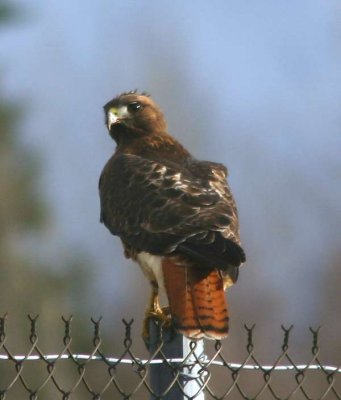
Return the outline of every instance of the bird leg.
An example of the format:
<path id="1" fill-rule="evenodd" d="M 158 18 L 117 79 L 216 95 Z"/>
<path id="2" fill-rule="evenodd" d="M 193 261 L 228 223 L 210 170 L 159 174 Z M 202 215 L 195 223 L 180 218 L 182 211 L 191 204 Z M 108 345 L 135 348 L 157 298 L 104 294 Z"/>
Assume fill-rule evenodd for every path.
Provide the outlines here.
<path id="1" fill-rule="evenodd" d="M 163 327 L 169 327 L 171 324 L 171 318 L 170 314 L 169 307 L 161 307 L 159 302 L 158 287 L 157 283 L 153 280 L 151 283 L 152 288 L 150 300 L 148 307 L 146 311 L 144 320 L 143 325 L 142 335 L 145 341 L 149 341 L 149 319 L 153 319 L 157 322 Z"/>

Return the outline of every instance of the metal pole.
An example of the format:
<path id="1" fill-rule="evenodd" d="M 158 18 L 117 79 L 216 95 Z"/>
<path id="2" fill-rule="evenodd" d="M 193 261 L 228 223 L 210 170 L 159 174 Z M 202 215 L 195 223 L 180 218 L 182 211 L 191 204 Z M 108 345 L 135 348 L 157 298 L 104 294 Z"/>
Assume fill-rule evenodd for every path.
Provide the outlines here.
<path id="1" fill-rule="evenodd" d="M 149 324 L 149 330 L 150 340 L 148 346 L 150 356 L 154 359 L 169 359 L 176 358 L 184 360 L 191 351 L 191 354 L 186 361 L 187 366 L 181 369 L 174 365 L 169 365 L 165 360 L 163 363 L 150 365 L 150 384 L 155 395 L 151 395 L 151 400 L 162 398 L 164 400 L 205 400 L 204 392 L 200 392 L 200 376 L 199 371 L 202 369 L 196 360 L 204 358 L 204 344 L 202 340 L 193 342 L 179 334 L 174 332 L 173 328 L 164 328 L 162 332 L 156 321 L 151 320 Z"/>
<path id="2" fill-rule="evenodd" d="M 200 383 L 200 379 L 205 372 L 203 371 L 201 366 L 197 360 L 202 360 L 205 358 L 204 349 L 204 341 L 202 340 L 192 341 L 184 337 L 183 338 L 183 354 L 185 358 L 189 353 L 190 355 L 187 362 L 190 366 L 184 369 L 184 392 L 188 397 L 184 396 L 186 400 L 188 398 L 198 400 L 205 400 L 205 395 L 204 391 L 200 391 L 202 384 Z"/>

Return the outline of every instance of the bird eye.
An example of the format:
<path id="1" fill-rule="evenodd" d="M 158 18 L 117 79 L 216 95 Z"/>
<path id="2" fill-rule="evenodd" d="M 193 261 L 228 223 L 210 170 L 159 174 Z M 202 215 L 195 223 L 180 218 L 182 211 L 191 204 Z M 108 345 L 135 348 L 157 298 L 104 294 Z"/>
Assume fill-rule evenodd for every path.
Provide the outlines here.
<path id="1" fill-rule="evenodd" d="M 141 108 L 141 104 L 138 102 L 133 102 L 129 103 L 127 107 L 129 112 L 133 112 L 132 113 L 136 112 Z"/>

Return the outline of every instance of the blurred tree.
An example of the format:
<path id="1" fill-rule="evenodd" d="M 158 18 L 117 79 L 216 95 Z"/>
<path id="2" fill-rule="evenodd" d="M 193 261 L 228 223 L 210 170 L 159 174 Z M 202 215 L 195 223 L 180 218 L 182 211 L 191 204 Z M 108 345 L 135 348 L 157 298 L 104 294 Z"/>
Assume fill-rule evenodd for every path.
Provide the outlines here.
<path id="1" fill-rule="evenodd" d="M 59 273 L 58 268 L 53 268 L 52 261 L 41 262 L 33 256 L 33 251 L 25 251 L 24 240 L 31 236 L 38 237 L 40 246 L 44 246 L 44 236 L 45 230 L 51 222 L 48 218 L 47 206 L 37 188 L 37 182 L 38 164 L 36 155 L 31 151 L 22 147 L 19 140 L 17 127 L 22 113 L 20 105 L 10 103 L 0 99 L 0 189 L 0 266 L 1 270 L 0 289 L 0 313 L 7 311 L 16 315 L 21 319 L 23 315 L 29 312 L 40 312 L 47 309 L 50 316 L 53 309 L 60 313 L 64 306 L 69 306 L 66 302 L 69 297 L 66 293 L 71 293 L 72 282 L 77 278 L 77 287 L 83 282 L 74 274 L 80 275 L 79 266 L 84 263 L 71 254 L 64 254 L 59 261 L 64 266 L 63 271 Z M 82 278 L 87 270 L 85 267 L 82 271 Z"/>
<path id="2" fill-rule="evenodd" d="M 13 6 L 8 3 L 2 2 L 0 5 L 0 23 L 5 23 L 11 20 L 17 14 Z"/>
<path id="3" fill-rule="evenodd" d="M 62 339 L 63 335 L 61 313 L 69 313 L 72 308 L 82 311 L 82 299 L 85 295 L 89 269 L 86 262 L 75 255 L 74 250 L 61 255 L 58 263 L 64 267 L 57 269 L 52 260 L 47 259 L 43 261 L 34 255 L 34 245 L 46 246 L 45 232 L 51 224 L 47 205 L 38 189 L 39 164 L 37 156 L 32 150 L 23 147 L 20 140 L 18 127 L 23 115 L 23 107 L 19 104 L 5 100 L 0 88 L 0 251 L 0 317 L 8 313 L 7 339 L 6 344 L 13 353 L 26 353 L 30 347 L 29 342 L 30 327 L 27 315 L 42 315 L 39 326 L 43 326 L 39 344 L 46 353 L 60 350 L 63 346 Z M 89 342 L 90 325 L 83 319 L 83 326 L 73 332 L 78 344 Z M 13 8 L 4 4 L 0 4 L 0 26 L 11 21 L 16 14 Z M 0 388 L 4 390 L 12 375 L 9 366 L 0 364 Z M 46 374 L 43 368 L 33 369 L 27 373 L 38 385 Z M 44 398 L 56 398 L 56 394 L 51 387 L 44 392 Z M 21 398 L 20 384 L 14 394 Z M 26 245 L 29 237 L 34 237 L 33 244 Z M 65 367 L 65 376 L 71 372 Z"/>

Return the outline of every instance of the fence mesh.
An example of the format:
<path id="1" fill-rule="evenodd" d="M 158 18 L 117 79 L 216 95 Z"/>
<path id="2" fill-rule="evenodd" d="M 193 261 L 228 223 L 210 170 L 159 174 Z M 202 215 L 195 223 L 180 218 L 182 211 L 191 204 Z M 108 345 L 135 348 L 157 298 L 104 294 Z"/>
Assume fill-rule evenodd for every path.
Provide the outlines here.
<path id="1" fill-rule="evenodd" d="M 310 328 L 311 340 L 309 358 L 303 363 L 295 363 L 290 352 L 289 339 L 292 327 L 286 328 L 282 326 L 283 340 L 277 356 L 271 365 L 262 365 L 259 361 L 254 342 L 254 327 L 245 326 L 245 354 L 242 360 L 236 363 L 230 361 L 224 351 L 225 342 L 218 341 L 210 343 L 209 356 L 196 352 L 197 342 L 189 342 L 190 353 L 184 358 L 167 358 L 164 351 L 168 344 L 160 327 L 160 332 L 147 357 L 139 356 L 133 346 L 132 328 L 133 320 L 128 322 L 123 319 L 124 335 L 121 349 L 114 356 L 106 353 L 100 331 L 101 320 L 91 319 L 93 330 L 91 350 L 84 354 L 75 352 L 71 332 L 71 318 L 63 318 L 63 334 L 60 340 L 61 348 L 56 354 L 44 353 L 41 349 L 37 327 L 38 317 L 29 316 L 30 330 L 27 334 L 29 346 L 24 354 L 18 354 L 8 343 L 5 317 L 0 318 L 0 399 L 149 399 L 165 399 L 176 386 L 182 398 L 193 399 L 201 393 L 207 399 L 274 399 L 278 400 L 291 399 L 341 399 L 341 367 L 323 365 L 320 360 L 319 330 Z M 157 392 L 150 379 L 152 373 L 156 374 L 159 364 L 169 369 L 171 378 L 162 393 Z M 198 389 L 196 394 L 186 395 L 186 383 L 194 379 Z"/>

